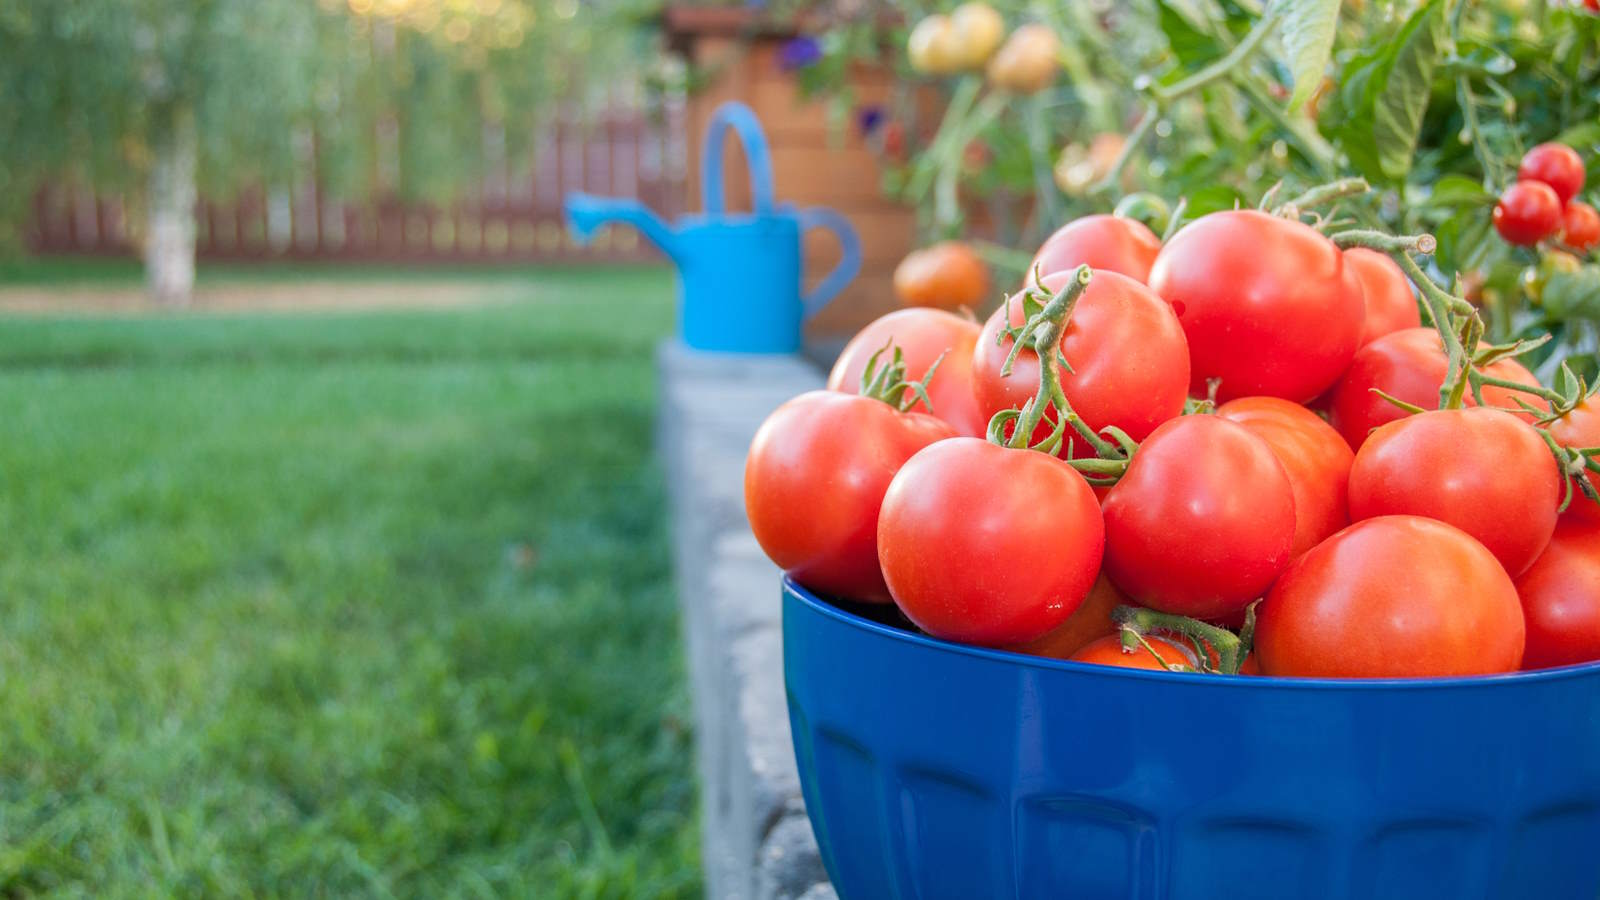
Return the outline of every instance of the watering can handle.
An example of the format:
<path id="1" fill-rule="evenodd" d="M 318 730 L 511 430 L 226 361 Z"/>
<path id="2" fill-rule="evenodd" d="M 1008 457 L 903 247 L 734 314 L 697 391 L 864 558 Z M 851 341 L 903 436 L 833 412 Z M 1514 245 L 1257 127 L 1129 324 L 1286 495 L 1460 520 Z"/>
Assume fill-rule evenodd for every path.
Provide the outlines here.
<path id="1" fill-rule="evenodd" d="M 702 187 L 704 211 L 709 215 L 721 215 L 724 211 L 722 164 L 722 147 L 727 129 L 732 128 L 741 141 L 749 170 L 754 210 L 758 215 L 772 212 L 774 207 L 774 182 L 768 146 L 756 114 L 747 105 L 731 100 L 718 107 L 707 127 L 702 152 Z"/>
<path id="2" fill-rule="evenodd" d="M 817 285 L 811 292 L 801 297 L 805 318 L 809 319 L 817 313 L 843 289 L 858 274 L 861 263 L 861 251 L 859 239 L 854 228 L 845 217 L 832 209 L 817 207 L 799 210 L 796 214 L 802 230 L 818 227 L 827 228 L 835 234 L 842 251 L 841 261 Z"/>

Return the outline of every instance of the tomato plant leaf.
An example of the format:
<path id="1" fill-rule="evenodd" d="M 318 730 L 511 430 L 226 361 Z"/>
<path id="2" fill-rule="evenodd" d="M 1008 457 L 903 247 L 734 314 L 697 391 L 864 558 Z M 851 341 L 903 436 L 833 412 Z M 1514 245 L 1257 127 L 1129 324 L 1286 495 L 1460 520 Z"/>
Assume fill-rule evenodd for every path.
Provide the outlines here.
<path id="1" fill-rule="evenodd" d="M 1338 131 L 1340 146 L 1357 169 L 1368 178 L 1391 183 L 1403 181 L 1410 170 L 1432 89 L 1432 79 L 1446 41 L 1443 0 L 1427 0 L 1406 21 L 1400 29 L 1382 44 L 1362 50 L 1346 62 L 1343 81 L 1338 96 L 1342 123 Z"/>
<path id="2" fill-rule="evenodd" d="M 1233 209 L 1246 204 L 1244 196 L 1236 189 L 1230 186 L 1220 184 L 1200 189 L 1188 194 L 1186 216 L 1191 219 L 1213 212 Z"/>
<path id="3" fill-rule="evenodd" d="M 1432 87 L 1432 75 L 1445 39 L 1443 5 L 1439 0 L 1431 0 L 1416 11 L 1401 30 L 1399 37 L 1392 45 L 1392 56 L 1373 110 L 1373 131 L 1381 173 L 1394 180 L 1403 179 L 1410 170 Z"/>
<path id="4" fill-rule="evenodd" d="M 1451 174 L 1440 177 L 1433 185 L 1428 197 L 1428 203 L 1433 206 L 1452 208 L 1464 206 L 1492 206 L 1497 198 L 1486 190 L 1479 181 L 1460 175 Z"/>
<path id="5" fill-rule="evenodd" d="M 1542 292 L 1542 300 L 1547 313 L 1563 318 L 1581 317 L 1586 318 L 1600 317 L 1600 266 L 1585 265 L 1572 272 L 1558 272 L 1551 274 Z"/>
<path id="6" fill-rule="evenodd" d="M 1337 28 L 1340 0 L 1284 0 L 1281 4 L 1282 23 L 1280 33 L 1287 64 L 1292 75 L 1294 86 L 1288 105 L 1291 111 L 1299 108 L 1309 99 L 1323 78 L 1330 58 Z"/>
<path id="7" fill-rule="evenodd" d="M 1159 0 L 1158 7 L 1160 27 L 1173 54 L 1184 68 L 1198 67 L 1223 55 L 1225 49 L 1207 29 L 1209 24 L 1220 19 L 1221 13 L 1209 4 L 1186 0 Z"/>

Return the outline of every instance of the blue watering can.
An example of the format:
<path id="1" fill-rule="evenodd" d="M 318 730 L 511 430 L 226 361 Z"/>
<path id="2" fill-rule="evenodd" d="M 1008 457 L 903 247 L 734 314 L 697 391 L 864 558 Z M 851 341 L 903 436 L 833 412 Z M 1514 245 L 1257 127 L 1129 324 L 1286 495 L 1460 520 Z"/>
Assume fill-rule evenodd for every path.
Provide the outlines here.
<path id="1" fill-rule="evenodd" d="M 703 213 L 684 217 L 673 228 L 637 201 L 570 193 L 565 198 L 566 215 L 577 238 L 585 242 L 604 224 L 614 220 L 634 225 L 673 260 L 679 271 L 681 336 L 686 344 L 700 350 L 745 353 L 791 353 L 800 349 L 802 325 L 850 282 L 860 268 L 860 243 L 846 218 L 826 208 L 799 209 L 775 202 L 769 149 L 755 113 L 742 103 L 728 102 L 717 108 L 706 133 L 702 155 Z M 726 214 L 723 201 L 722 142 L 730 127 L 742 141 L 751 176 L 754 212 L 747 214 Z M 802 294 L 801 233 L 814 226 L 833 230 L 843 250 L 842 261 L 810 293 Z"/>

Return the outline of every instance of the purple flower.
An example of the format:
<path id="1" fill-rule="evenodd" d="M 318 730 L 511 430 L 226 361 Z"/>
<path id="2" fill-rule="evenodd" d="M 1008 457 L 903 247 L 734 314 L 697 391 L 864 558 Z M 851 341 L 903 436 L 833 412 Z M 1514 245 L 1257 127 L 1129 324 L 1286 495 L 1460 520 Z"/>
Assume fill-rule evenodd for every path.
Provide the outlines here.
<path id="1" fill-rule="evenodd" d="M 799 36 L 785 43 L 780 49 L 779 66 L 786 72 L 809 66 L 818 61 L 822 55 L 822 49 L 817 40 L 809 36 Z"/>
<path id="2" fill-rule="evenodd" d="M 882 105 L 872 104 L 857 108 L 857 124 L 863 136 L 871 136 L 882 126 L 886 119 L 886 113 Z"/>

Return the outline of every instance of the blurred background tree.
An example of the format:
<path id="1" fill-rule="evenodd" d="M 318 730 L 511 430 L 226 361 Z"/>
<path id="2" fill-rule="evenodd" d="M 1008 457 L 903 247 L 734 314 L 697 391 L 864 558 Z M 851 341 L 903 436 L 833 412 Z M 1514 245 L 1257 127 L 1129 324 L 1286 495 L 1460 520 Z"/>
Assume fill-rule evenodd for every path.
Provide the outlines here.
<path id="1" fill-rule="evenodd" d="M 162 302 L 185 303 L 193 283 L 196 189 L 219 194 L 284 177 L 297 159 L 315 153 L 323 191 L 408 197 L 442 197 L 489 166 L 528 155 L 540 111 L 555 98 L 580 98 L 584 91 L 603 87 L 627 69 L 636 32 L 614 26 L 614 4 L 573 0 L 15 0 L 0 11 L 0 179 L 1 214 L 16 222 L 37 184 L 53 176 L 126 193 L 132 215 L 130 230 L 142 242 L 148 288 Z"/>

